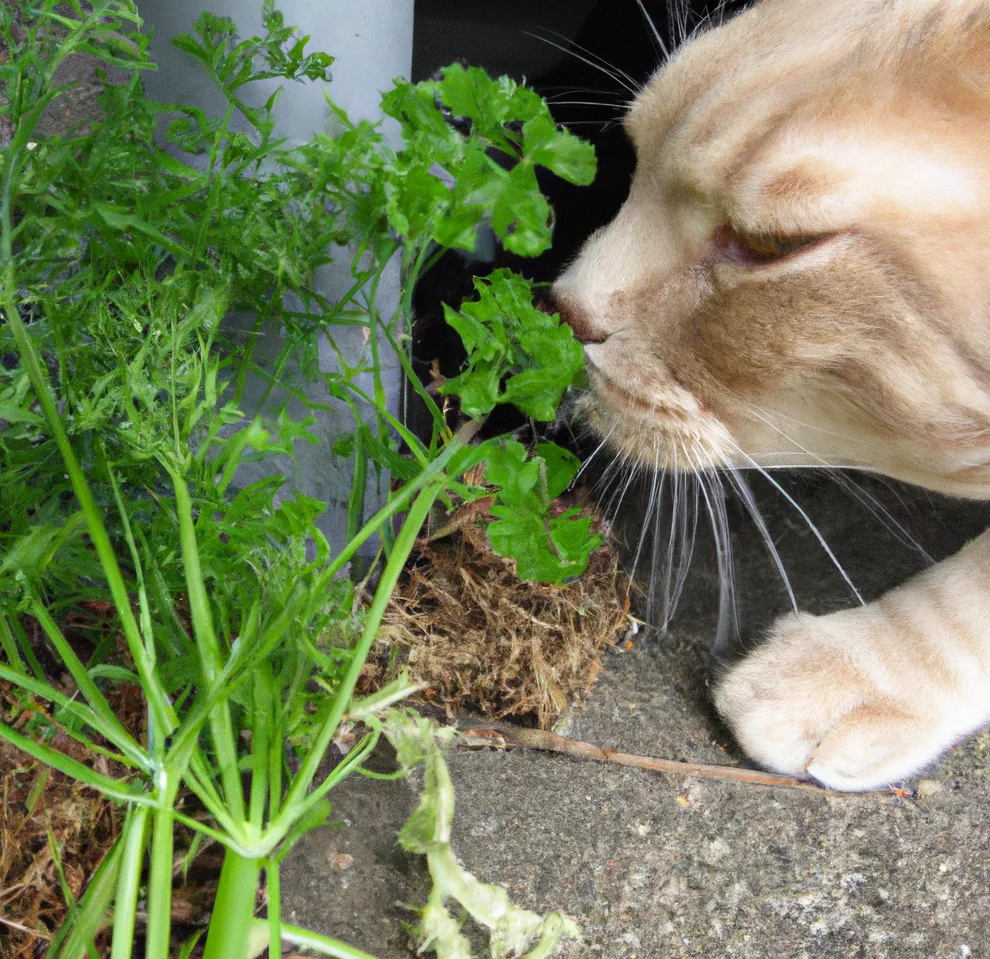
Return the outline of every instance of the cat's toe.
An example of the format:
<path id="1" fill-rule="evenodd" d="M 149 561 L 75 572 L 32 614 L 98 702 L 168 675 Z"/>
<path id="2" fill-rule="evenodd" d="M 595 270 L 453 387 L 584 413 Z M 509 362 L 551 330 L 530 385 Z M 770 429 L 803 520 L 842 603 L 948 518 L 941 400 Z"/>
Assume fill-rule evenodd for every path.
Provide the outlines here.
<path id="1" fill-rule="evenodd" d="M 716 705 L 749 755 L 768 768 L 784 774 L 813 778 L 832 788 L 854 791 L 866 790 L 893 783 L 915 771 L 940 750 L 923 723 L 890 703 L 879 691 L 858 655 L 851 655 L 834 618 L 799 615 L 786 617 L 776 624 L 766 643 L 734 668 L 723 679 L 716 692 Z"/>
<path id="2" fill-rule="evenodd" d="M 934 758 L 944 746 L 934 729 L 918 718 L 883 705 L 865 705 L 849 712 L 821 741 L 810 757 L 806 769 L 809 775 L 830 788 L 849 791 L 860 791 L 890 786 L 910 776 Z"/>

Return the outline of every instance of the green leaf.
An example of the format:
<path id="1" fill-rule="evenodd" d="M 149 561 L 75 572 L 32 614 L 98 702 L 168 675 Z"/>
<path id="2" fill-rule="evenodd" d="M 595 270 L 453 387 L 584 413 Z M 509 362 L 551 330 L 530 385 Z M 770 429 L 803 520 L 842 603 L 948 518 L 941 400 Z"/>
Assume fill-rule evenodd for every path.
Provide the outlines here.
<path id="1" fill-rule="evenodd" d="M 471 417 L 480 417 L 490 412 L 502 399 L 499 394 L 499 387 L 502 376 L 500 365 L 483 360 L 475 363 L 472 369 L 461 375 L 448 380 L 441 389 L 441 393 L 457 395 L 461 398 L 461 407 L 464 413 Z"/>
<path id="2" fill-rule="evenodd" d="M 552 442 L 541 442 L 536 444 L 536 450 L 545 463 L 546 475 L 547 493 L 550 499 L 554 499 L 565 491 L 579 471 L 581 462 L 576 455 Z"/>
<path id="3" fill-rule="evenodd" d="M 190 251 L 154 228 L 140 217 L 122 212 L 106 204 L 101 203 L 95 205 L 95 210 L 107 225 L 122 232 L 127 231 L 137 231 L 150 237 L 174 254 L 186 257 L 190 256 Z"/>
<path id="4" fill-rule="evenodd" d="M 583 367 L 583 350 L 569 327 L 561 325 L 559 315 L 548 315 L 533 304 L 531 287 L 525 279 L 506 270 L 497 270 L 488 277 L 475 279 L 478 299 L 461 304 L 459 311 L 445 306 L 446 320 L 459 334 L 468 352 L 467 369 L 441 386 L 441 393 L 461 396 L 463 411 L 472 416 L 485 415 L 499 403 L 512 403 L 527 415 L 542 421 L 552 420 L 567 388 Z"/>
<path id="5" fill-rule="evenodd" d="M 513 169 L 494 203 L 492 211 L 492 227 L 502 240 L 505 249 L 522 256 L 537 256 L 549 248 L 551 240 L 550 219 L 550 206 L 539 187 L 534 168 L 527 164 L 520 164 Z"/>
<path id="6" fill-rule="evenodd" d="M 540 480 L 540 461 L 529 459 L 526 448 L 519 442 L 502 438 L 497 438 L 486 443 L 486 481 L 500 488 L 499 495 L 499 502 L 513 505 L 530 504 L 537 506 L 545 506 L 547 501 L 538 487 Z"/>
<path id="7" fill-rule="evenodd" d="M 602 537 L 591 533 L 593 518 L 581 515 L 579 508 L 573 508 L 550 520 L 550 537 L 562 560 L 572 565 L 569 575 L 579 575 L 584 572 L 591 553 L 603 543 Z"/>
<path id="8" fill-rule="evenodd" d="M 477 120 L 488 119 L 490 123 L 498 124 L 501 120 L 498 99 L 492 95 L 495 83 L 482 68 L 474 67 L 466 68 L 459 63 L 441 69 L 443 79 L 439 86 L 440 96 L 454 115 Z"/>
<path id="9" fill-rule="evenodd" d="M 7 401 L 0 400 L 0 420 L 5 420 L 8 424 L 21 423 L 27 423 L 33 425 L 41 425 L 43 422 L 42 418 L 29 410 L 25 409 L 14 403 Z"/>
<path id="10" fill-rule="evenodd" d="M 89 670 L 91 676 L 95 679 L 101 678 L 111 680 L 117 684 L 140 684 L 140 677 L 132 671 L 120 667 L 107 664 L 99 664 Z"/>
<path id="11" fill-rule="evenodd" d="M 591 553 L 601 544 L 601 538 L 590 534 L 592 518 L 579 516 L 579 510 L 570 510 L 558 517 L 548 520 L 538 512 L 523 506 L 493 506 L 490 513 L 497 518 L 489 527 L 488 534 L 493 550 L 500 555 L 515 559 L 517 563 L 517 575 L 522 579 L 559 585 L 569 578 L 584 573 Z"/>
<path id="12" fill-rule="evenodd" d="M 596 159 L 593 146 L 569 131 L 558 128 L 549 116 L 539 116 L 527 121 L 523 127 L 523 151 L 532 163 L 543 166 L 567 181 L 577 185 L 587 185 L 594 181 L 596 173 Z"/>
<path id="13" fill-rule="evenodd" d="M 355 436 L 351 433 L 340 435 L 336 440 L 331 449 L 333 455 L 345 458 L 349 458 L 354 454 L 355 446 Z"/>

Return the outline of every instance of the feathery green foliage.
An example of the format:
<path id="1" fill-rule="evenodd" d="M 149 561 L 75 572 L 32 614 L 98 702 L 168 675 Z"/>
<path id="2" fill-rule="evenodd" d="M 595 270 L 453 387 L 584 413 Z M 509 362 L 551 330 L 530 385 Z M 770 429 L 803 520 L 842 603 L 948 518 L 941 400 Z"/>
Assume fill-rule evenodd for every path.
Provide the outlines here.
<path id="1" fill-rule="evenodd" d="M 259 873 L 267 873 L 270 955 L 280 955 L 279 864 L 298 837 L 327 820 L 329 789 L 360 766 L 382 734 L 381 710 L 363 707 L 365 735 L 328 778 L 316 785 L 316 770 L 352 706 L 352 694 L 394 585 L 433 503 L 454 493 L 468 500 L 490 492 L 459 479 L 473 464 L 489 462 L 488 479 L 501 487 L 490 539 L 525 575 L 556 582 L 581 571 L 595 540 L 577 515 L 548 516 L 550 498 L 571 480 L 576 464 L 550 443 L 532 457 L 511 441 L 468 446 L 476 421 L 454 433 L 409 368 L 405 345 L 414 283 L 445 248 L 473 246 L 478 228 L 487 222 L 510 250 L 535 255 L 550 242 L 550 210 L 535 181 L 537 165 L 579 184 L 594 176 L 592 149 L 555 125 L 539 97 L 522 86 L 456 66 L 426 85 L 398 81 L 382 105 L 403 127 L 404 147 L 390 150 L 375 124 L 354 122 L 329 103 L 334 130 L 293 148 L 273 137 L 277 92 L 258 108 L 242 92 L 258 79 L 327 80 L 332 57 L 312 52 L 267 0 L 263 36 L 240 40 L 232 22 L 206 13 L 176 42 L 224 93 L 225 113 L 213 118 L 196 107 L 157 104 L 143 95 L 141 72 L 153 69 L 137 10 L 129 0 L 17 0 L 0 8 L 0 35 L 9 55 L 1 64 L 0 262 L 0 680 L 47 704 L 50 714 L 19 730 L 0 724 L 0 738 L 127 806 L 124 832 L 49 949 L 50 957 L 82 957 L 113 909 L 113 959 L 132 955 L 138 896 L 147 903 L 146 956 L 163 959 L 171 950 L 170 899 L 176 822 L 223 844 L 227 854 L 204 955 L 247 956 Z M 536 419 L 549 419 L 580 363 L 580 349 L 567 329 L 533 308 L 527 282 L 506 272 L 478 284 L 479 300 L 448 314 L 469 349 L 465 373 L 447 386 L 471 418 L 509 401 Z M 327 504 L 288 490 L 279 473 L 243 486 L 240 466 L 268 458 L 290 463 L 298 443 L 315 443 L 316 385 L 353 414 L 353 429 L 334 438 L 333 453 L 353 464 L 348 543 L 331 547 L 318 525 Z M 89 53 L 126 76 L 103 90 L 100 120 L 36 142 L 37 121 L 61 94 L 57 67 L 76 53 Z M 381 376 L 382 344 L 394 349 L 435 418 L 430 439 L 420 440 L 389 412 Z M 359 547 L 378 543 L 383 561 L 373 601 L 363 608 L 345 574 Z M 147 706 L 146 731 L 126 729 L 107 701 L 112 684 L 139 684 Z M 67 614 L 86 599 L 109 603 L 111 629 L 92 638 L 63 632 Z M 339 350 L 336 370 L 320 369 L 318 346 L 353 325 L 367 330 L 363 356 Z M 354 284 L 334 302 L 313 286 L 314 272 L 335 257 L 346 257 Z M 51 745 L 55 727 L 112 760 L 108 774 L 87 767 Z M 382 315 L 377 293 L 384 270 L 400 258 L 403 296 L 396 315 Z M 34 644 L 40 634 L 77 686 L 68 695 L 47 679 Z M 273 324 L 285 332 L 273 365 L 255 358 L 256 341 Z M 245 410 L 249 383 L 267 383 L 260 413 Z M 376 700 L 382 709 L 411 691 L 400 679 Z M 231 312 L 254 318 L 245 337 L 223 321 Z M 377 484 L 384 507 L 366 517 L 368 484 Z M 344 944 L 309 937 L 329 955 L 355 955 Z M 175 806 L 180 793 L 195 796 L 195 816 Z M 155 142 L 155 129 L 167 117 L 168 152 Z"/>

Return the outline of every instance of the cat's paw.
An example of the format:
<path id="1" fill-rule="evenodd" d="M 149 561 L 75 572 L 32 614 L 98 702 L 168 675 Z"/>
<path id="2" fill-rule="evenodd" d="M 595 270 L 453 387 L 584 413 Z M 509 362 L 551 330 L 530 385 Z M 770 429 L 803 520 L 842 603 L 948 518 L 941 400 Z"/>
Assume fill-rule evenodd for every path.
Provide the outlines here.
<path id="1" fill-rule="evenodd" d="M 791 615 L 778 620 L 764 644 L 726 674 L 716 691 L 715 704 L 749 755 L 773 771 L 800 777 L 811 777 L 831 788 L 855 791 L 882 787 L 906 778 L 937 758 L 957 735 L 938 704 L 925 694 L 926 678 L 902 662 L 892 666 L 886 654 L 890 648 L 876 632 L 884 627 L 869 608 L 845 611 L 822 617 Z"/>

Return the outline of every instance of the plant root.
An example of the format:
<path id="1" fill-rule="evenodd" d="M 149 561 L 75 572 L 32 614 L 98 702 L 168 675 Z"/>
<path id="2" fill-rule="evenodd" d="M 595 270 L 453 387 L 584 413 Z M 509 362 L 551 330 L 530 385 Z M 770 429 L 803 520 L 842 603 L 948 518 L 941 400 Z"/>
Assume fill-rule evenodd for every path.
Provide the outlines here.
<path id="1" fill-rule="evenodd" d="M 547 728 L 592 685 L 599 671 L 603 650 L 616 644 L 630 627 L 627 581 L 610 549 L 602 547 L 592 555 L 586 573 L 564 587 L 521 581 L 515 575 L 514 562 L 494 553 L 478 520 L 488 503 L 481 501 L 463 507 L 421 544 L 394 594 L 383 621 L 377 659 L 368 664 L 376 672 L 362 688 L 364 693 L 391 679 L 401 667 L 408 667 L 413 680 L 426 686 L 425 700 L 444 707 L 449 719 L 467 708 L 498 720 L 511 715 Z"/>

